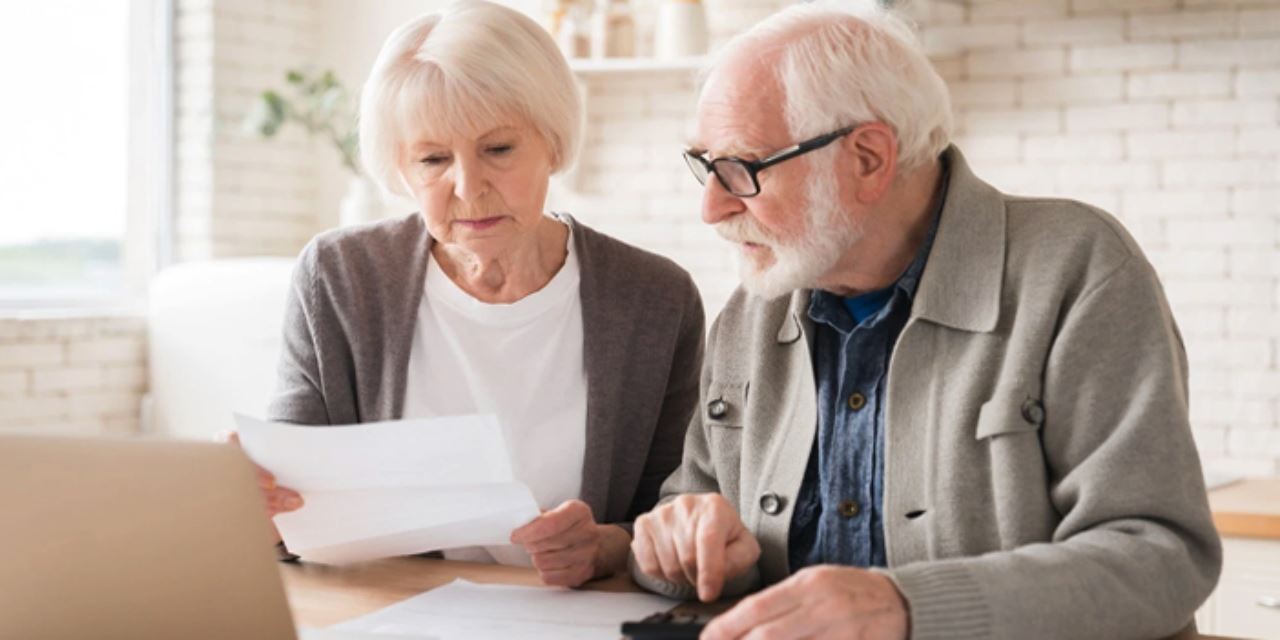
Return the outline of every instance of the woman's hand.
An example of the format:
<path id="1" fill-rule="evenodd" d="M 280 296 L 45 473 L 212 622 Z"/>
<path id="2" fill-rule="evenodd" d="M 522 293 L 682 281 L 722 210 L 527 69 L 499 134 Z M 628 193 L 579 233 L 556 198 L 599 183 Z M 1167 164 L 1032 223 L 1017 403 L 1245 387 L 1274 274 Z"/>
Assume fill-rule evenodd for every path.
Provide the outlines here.
<path id="1" fill-rule="evenodd" d="M 303 501 L 301 495 L 291 489 L 277 485 L 274 475 L 260 466 L 253 464 L 266 509 L 269 519 L 280 513 L 295 511 L 303 506 Z M 221 439 L 228 443 L 240 447 L 238 435 L 234 430 L 222 434 Z M 273 523 L 269 522 L 277 543 L 281 538 Z"/>
<path id="2" fill-rule="evenodd" d="M 623 529 L 615 525 L 600 525 L 596 523 L 590 507 L 580 500 L 570 500 L 547 512 L 513 532 L 510 539 L 512 543 L 523 546 L 530 555 L 543 583 L 555 586 L 577 587 L 591 579 L 611 575 L 625 568 L 631 536 Z"/>

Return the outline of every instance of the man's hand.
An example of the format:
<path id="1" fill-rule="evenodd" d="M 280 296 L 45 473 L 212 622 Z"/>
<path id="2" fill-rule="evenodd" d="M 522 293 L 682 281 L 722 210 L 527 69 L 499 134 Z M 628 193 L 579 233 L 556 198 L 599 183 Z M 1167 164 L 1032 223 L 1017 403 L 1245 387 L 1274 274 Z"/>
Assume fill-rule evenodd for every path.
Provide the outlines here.
<path id="1" fill-rule="evenodd" d="M 696 586 L 699 599 L 707 603 L 718 598 L 726 581 L 746 571 L 756 563 L 760 554 L 760 544 L 745 527 L 733 506 L 720 494 L 681 495 L 637 519 L 632 549 L 639 569 L 646 574 L 678 584 Z"/>
<path id="2" fill-rule="evenodd" d="M 823 565 L 804 569 L 784 581 L 743 600 L 729 611 L 714 619 L 701 636 L 702 640 L 818 638 L 857 638 L 863 640 L 906 640 L 909 630 L 909 617 L 906 602 L 892 582 L 885 576 L 858 568 Z"/>
<path id="3" fill-rule="evenodd" d="M 511 543 L 522 545 L 530 555 L 534 566 L 545 584 L 557 586 L 577 587 L 594 578 L 607 576 L 625 567 L 626 550 L 630 539 L 625 530 L 615 525 L 600 525 L 596 523 L 590 507 L 580 500 L 569 500 L 514 531 L 510 537 Z"/>

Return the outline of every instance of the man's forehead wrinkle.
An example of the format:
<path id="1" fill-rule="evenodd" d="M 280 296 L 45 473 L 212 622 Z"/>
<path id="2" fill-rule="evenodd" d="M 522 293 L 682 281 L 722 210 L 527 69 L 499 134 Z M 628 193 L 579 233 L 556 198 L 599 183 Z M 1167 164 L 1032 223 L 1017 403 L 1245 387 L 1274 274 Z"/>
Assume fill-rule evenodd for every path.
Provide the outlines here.
<path id="1" fill-rule="evenodd" d="M 737 63 L 730 62 L 712 74 L 704 88 L 698 104 L 697 147 L 705 149 L 714 157 L 766 152 L 786 145 L 788 136 L 786 124 L 781 112 L 782 102 L 776 77 L 756 60 Z"/>

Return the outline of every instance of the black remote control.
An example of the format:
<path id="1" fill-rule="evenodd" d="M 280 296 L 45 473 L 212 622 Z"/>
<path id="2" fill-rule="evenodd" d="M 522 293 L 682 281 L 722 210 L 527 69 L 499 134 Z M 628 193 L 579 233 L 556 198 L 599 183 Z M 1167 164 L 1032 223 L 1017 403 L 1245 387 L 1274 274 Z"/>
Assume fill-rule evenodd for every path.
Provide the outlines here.
<path id="1" fill-rule="evenodd" d="M 708 615 L 684 613 L 661 612 L 652 615 L 640 621 L 623 623 L 621 630 L 624 636 L 633 640 L 696 640 L 705 626 L 713 617 Z"/>

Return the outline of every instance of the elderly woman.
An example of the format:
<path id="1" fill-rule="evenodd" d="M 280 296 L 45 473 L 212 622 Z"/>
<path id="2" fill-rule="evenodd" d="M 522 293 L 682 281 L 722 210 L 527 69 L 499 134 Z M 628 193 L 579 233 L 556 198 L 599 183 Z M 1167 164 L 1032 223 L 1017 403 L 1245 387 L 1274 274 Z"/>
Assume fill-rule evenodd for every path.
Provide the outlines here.
<path id="1" fill-rule="evenodd" d="M 572 74 L 549 35 L 531 19 L 506 7 L 479 1 L 457 3 L 398 28 L 385 43 L 362 93 L 360 131 L 364 166 L 385 189 L 414 199 L 421 213 L 320 235 L 301 253 L 288 306 L 278 389 L 267 414 L 274 421 L 321 425 L 478 413 L 495 413 L 504 427 L 516 477 L 529 485 L 544 514 L 512 533 L 513 548 L 447 550 L 445 557 L 511 563 L 532 562 L 546 583 L 572 586 L 625 568 L 632 519 L 654 506 L 660 484 L 680 462 L 683 436 L 696 400 L 705 322 L 700 299 L 689 275 L 673 263 L 604 235 L 568 216 L 544 211 L 550 176 L 570 164 L 581 135 L 579 98 Z M 276 485 L 265 470 L 261 481 L 271 514 L 301 507 L 299 494 Z"/>

